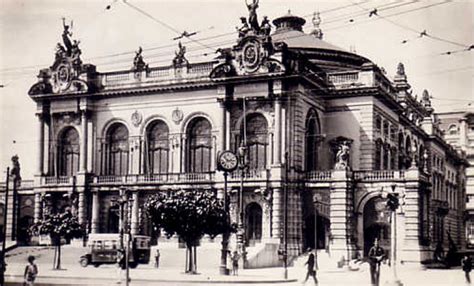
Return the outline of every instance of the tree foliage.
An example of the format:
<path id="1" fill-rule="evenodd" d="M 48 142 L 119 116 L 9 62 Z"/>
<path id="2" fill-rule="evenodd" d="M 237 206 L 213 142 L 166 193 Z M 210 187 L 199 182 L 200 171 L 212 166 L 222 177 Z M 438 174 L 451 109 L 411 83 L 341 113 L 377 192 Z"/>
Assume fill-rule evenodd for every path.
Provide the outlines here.
<path id="1" fill-rule="evenodd" d="M 32 232 L 37 235 L 40 234 L 44 235 L 44 234 L 48 235 L 52 238 L 53 242 L 55 239 L 62 238 L 68 239 L 80 237 L 83 235 L 83 227 L 79 223 L 76 217 L 72 215 L 70 211 L 66 211 L 66 212 L 54 214 L 47 215 L 32 226 Z"/>
<path id="2" fill-rule="evenodd" d="M 61 269 L 61 238 L 69 239 L 81 237 L 84 233 L 83 227 L 78 221 L 76 216 L 73 216 L 69 210 L 62 213 L 50 214 L 46 215 L 40 220 L 37 223 L 33 224 L 30 230 L 34 235 L 49 235 L 52 243 L 55 247 L 55 254 L 53 260 L 53 269 Z"/>
<path id="3" fill-rule="evenodd" d="M 168 238 L 176 234 L 189 246 L 193 246 L 202 236 L 207 234 L 212 238 L 220 234 L 227 232 L 235 232 L 235 226 L 230 224 L 230 219 L 225 211 L 223 202 L 216 197 L 212 192 L 206 191 L 185 191 L 181 190 L 167 195 L 161 193 L 149 197 L 145 204 L 145 208 L 155 227 L 160 228 L 164 231 Z"/>

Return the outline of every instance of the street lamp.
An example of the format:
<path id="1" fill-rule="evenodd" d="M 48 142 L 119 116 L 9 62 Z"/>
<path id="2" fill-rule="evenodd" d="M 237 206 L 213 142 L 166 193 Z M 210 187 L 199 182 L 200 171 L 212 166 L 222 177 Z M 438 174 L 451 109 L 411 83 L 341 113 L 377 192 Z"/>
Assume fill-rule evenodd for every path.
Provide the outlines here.
<path id="1" fill-rule="evenodd" d="M 399 193 L 395 191 L 396 187 L 396 184 L 391 185 L 392 192 L 384 192 L 382 188 L 382 197 L 387 199 L 386 204 L 387 208 L 390 210 L 391 218 L 391 244 L 390 259 L 391 263 L 392 273 L 391 281 L 389 280 L 387 284 L 392 285 L 402 286 L 404 284 L 398 279 L 396 266 L 397 262 L 396 258 L 397 250 L 397 245 L 396 240 L 397 236 L 396 233 L 397 229 L 396 222 L 397 214 L 396 214 L 398 207 L 399 209 L 401 197 Z"/>
<path id="2" fill-rule="evenodd" d="M 227 216 L 227 221 L 228 225 L 230 221 L 229 206 L 229 202 L 227 190 L 227 181 L 228 173 L 234 171 L 238 166 L 238 159 L 236 155 L 231 151 L 223 151 L 218 158 L 218 169 L 223 171 L 224 179 L 224 210 Z M 225 231 L 223 234 L 221 255 L 221 259 L 220 274 L 224 275 L 228 275 L 229 271 L 227 268 L 227 256 L 228 248 L 229 232 Z"/>
<path id="3" fill-rule="evenodd" d="M 125 208 L 128 212 L 128 205 L 131 200 L 129 199 L 128 194 L 128 190 L 124 187 L 119 188 L 119 199 L 113 199 L 113 203 L 119 206 L 121 226 L 120 227 L 120 249 L 117 255 L 123 255 L 123 258 L 117 261 L 119 267 L 122 268 L 121 261 L 124 260 L 123 262 L 125 267 L 126 273 L 126 277 L 125 285 L 128 286 L 130 281 L 129 274 L 129 258 L 130 238 L 131 240 L 130 234 L 130 230 L 128 220 L 128 214 L 125 218 Z M 124 233 L 128 234 L 127 235 L 127 242 L 125 247 L 124 245 Z"/>
<path id="4" fill-rule="evenodd" d="M 243 189 L 244 174 L 248 164 L 246 156 L 247 147 L 245 147 L 243 141 L 241 145 L 238 149 L 239 167 L 241 172 L 240 177 L 240 188 L 238 205 L 239 211 L 238 221 L 237 242 L 238 248 L 242 256 L 243 266 L 245 268 L 246 258 L 244 235 L 245 233 L 244 226 L 244 216 L 243 203 L 243 199 L 244 187 Z"/>

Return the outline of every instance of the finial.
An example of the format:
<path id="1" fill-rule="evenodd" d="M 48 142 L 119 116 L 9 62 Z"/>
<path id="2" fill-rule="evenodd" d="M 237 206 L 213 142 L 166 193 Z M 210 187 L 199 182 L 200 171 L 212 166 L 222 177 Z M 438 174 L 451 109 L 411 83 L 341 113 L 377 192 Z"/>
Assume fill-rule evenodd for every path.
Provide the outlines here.
<path id="1" fill-rule="evenodd" d="M 313 35 L 317 38 L 320 39 L 322 39 L 323 35 L 323 33 L 320 27 L 321 21 L 320 12 L 318 11 L 319 12 L 314 12 L 313 15 L 312 21 L 314 29 L 313 30 L 311 33 Z"/>
<path id="2" fill-rule="evenodd" d="M 405 71 L 404 64 L 400 62 L 397 67 L 397 75 L 401 76 L 405 76 Z"/>

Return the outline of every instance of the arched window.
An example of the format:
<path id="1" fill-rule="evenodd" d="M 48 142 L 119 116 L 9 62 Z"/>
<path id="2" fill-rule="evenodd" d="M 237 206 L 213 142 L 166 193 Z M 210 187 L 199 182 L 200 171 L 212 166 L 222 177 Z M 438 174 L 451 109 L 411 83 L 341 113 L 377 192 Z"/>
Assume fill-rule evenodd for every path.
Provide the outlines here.
<path id="1" fill-rule="evenodd" d="M 306 125 L 306 132 L 305 157 L 306 161 L 305 166 L 306 171 L 310 171 L 317 170 L 318 164 L 318 148 L 319 124 L 318 119 L 315 114 L 311 114 L 308 119 Z"/>
<path id="2" fill-rule="evenodd" d="M 76 175 L 79 169 L 79 158 L 80 150 L 79 141 L 79 137 L 78 133 L 75 128 L 70 127 L 64 130 L 60 136 L 58 144 L 58 170 L 59 176 L 72 176 Z"/>
<path id="3" fill-rule="evenodd" d="M 106 142 L 106 162 L 105 171 L 106 175 L 125 175 L 128 173 L 129 155 L 129 134 L 127 128 L 123 124 L 117 123 L 110 127 L 107 133 Z"/>
<path id="4" fill-rule="evenodd" d="M 246 232 L 247 240 L 246 240 L 249 245 L 253 245 L 261 240 L 262 236 L 262 209 L 258 203 L 252 202 L 246 208 L 245 215 L 246 213 Z"/>
<path id="5" fill-rule="evenodd" d="M 405 164 L 405 168 L 407 169 L 411 167 L 412 161 L 412 147 L 411 140 L 409 136 L 408 135 L 405 141 L 405 148 L 407 159 L 406 157 Z"/>
<path id="6" fill-rule="evenodd" d="M 267 162 L 268 129 L 267 121 L 263 115 L 259 114 L 251 114 L 247 116 L 246 125 L 246 130 L 243 128 L 241 128 L 241 136 L 245 135 L 242 133 L 246 131 L 247 144 L 248 150 L 249 169 L 265 169 Z"/>
<path id="7" fill-rule="evenodd" d="M 193 120 L 189 125 L 187 129 L 186 154 L 186 172 L 197 173 L 210 172 L 211 168 L 212 137 L 211 129 L 211 125 L 207 119 L 201 117 Z"/>
<path id="8" fill-rule="evenodd" d="M 153 174 L 162 174 L 168 172 L 169 152 L 169 129 L 167 125 L 162 121 L 156 121 L 150 125 L 147 131 L 145 147 L 147 148 L 145 163 L 146 173 Z"/>

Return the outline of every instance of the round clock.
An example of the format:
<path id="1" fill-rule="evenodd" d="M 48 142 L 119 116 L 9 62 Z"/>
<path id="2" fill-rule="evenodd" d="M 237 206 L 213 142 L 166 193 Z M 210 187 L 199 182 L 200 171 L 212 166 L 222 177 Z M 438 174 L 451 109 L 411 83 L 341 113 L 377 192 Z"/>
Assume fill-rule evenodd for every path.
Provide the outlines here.
<path id="1" fill-rule="evenodd" d="M 238 165 L 238 159 L 236 155 L 233 152 L 229 151 L 224 151 L 219 155 L 218 160 L 218 165 L 221 170 L 228 172 L 230 172 L 236 169 Z"/>

